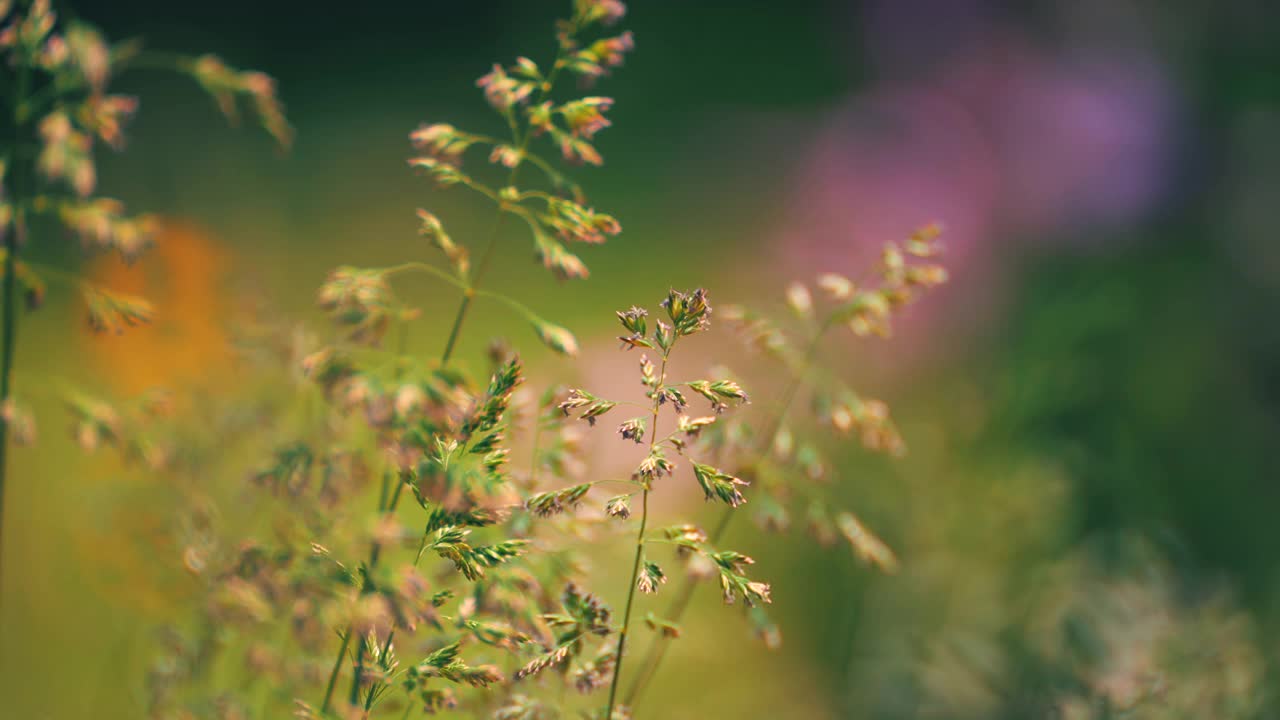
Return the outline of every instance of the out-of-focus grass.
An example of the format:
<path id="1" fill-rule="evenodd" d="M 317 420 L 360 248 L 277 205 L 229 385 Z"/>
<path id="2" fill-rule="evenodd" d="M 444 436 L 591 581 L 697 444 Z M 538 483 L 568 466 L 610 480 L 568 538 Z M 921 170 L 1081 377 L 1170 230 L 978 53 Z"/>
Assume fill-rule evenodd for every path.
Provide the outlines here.
<path id="1" fill-rule="evenodd" d="M 1174 232 L 1148 227 L 1133 247 L 1072 260 L 1038 258 L 1039 271 L 1013 284 L 1013 313 L 996 318 L 973 346 L 934 346 L 890 397 L 914 455 L 895 465 L 852 453 L 840 463 L 836 487 L 903 555 L 902 577 L 872 577 L 844 552 L 825 553 L 807 543 L 754 538 L 741 523 L 730 543 L 758 557 L 760 575 L 775 582 L 776 613 L 787 636 L 781 653 L 765 654 L 707 587 L 660 676 L 662 717 L 914 717 L 929 685 L 917 664 L 946 627 L 1002 638 L 1046 570 L 1083 536 L 1126 527 L 1164 538 L 1191 580 L 1219 575 L 1241 590 L 1241 604 L 1259 619 L 1262 645 L 1275 637 L 1274 493 L 1267 468 L 1272 374 L 1246 357 L 1275 337 L 1220 248 L 1214 198 L 1199 198 L 1212 221 L 1179 218 Z M 121 397 L 145 380 L 189 382 L 192 368 L 214 387 L 236 387 L 210 346 L 207 366 L 191 348 L 218 338 L 189 331 L 234 322 L 239 301 L 259 296 L 280 314 L 324 328 L 311 306 L 315 288 L 333 265 L 392 263 L 433 253 L 415 234 L 414 207 L 436 210 L 457 240 L 475 241 L 491 221 L 463 191 L 439 192 L 406 168 L 407 132 L 424 119 L 491 128 L 497 119 L 453 110 L 475 106 L 472 80 L 492 57 L 509 55 L 533 9 L 520 6 L 484 47 L 391 48 L 385 73 L 355 71 L 341 55 L 286 63 L 284 93 L 299 131 L 295 152 L 279 159 L 256 134 L 224 129 L 197 90 L 156 77 L 136 81 L 144 102 L 127 153 L 104 159 L 103 186 L 136 209 L 153 209 L 194 224 L 218 248 L 219 268 L 183 255 L 208 282 L 181 281 L 161 253 L 143 261 L 161 317 L 146 339 L 85 339 L 77 305 L 63 288 L 53 288 L 48 306 L 23 322 L 18 385 L 42 422 L 39 445 L 15 452 L 6 508 L 5 595 L 0 615 L 0 717 L 136 719 L 153 626 L 182 611 L 184 581 L 174 549 L 152 544 L 172 500 L 170 489 L 104 454 L 86 458 L 70 441 L 57 393 L 65 383 Z M 716 44 L 701 39 L 725 21 L 713 4 L 676 3 L 635 13 L 641 50 L 607 90 L 618 95 L 614 128 L 601 135 L 607 168 L 592 170 L 595 205 L 619 217 L 625 233 L 606 247 L 583 251 L 593 279 L 561 287 L 532 263 L 532 245 L 518 226 L 508 225 L 489 285 L 530 300 L 536 311 L 579 332 L 589 358 L 612 350 L 612 309 L 655 302 L 668 285 L 706 284 L 717 302 L 774 296 L 786 282 L 762 259 L 786 189 L 790 145 L 758 142 L 786 135 L 758 132 L 791 114 L 808 118 L 849 88 L 829 49 L 813 41 L 812 12 L 760 13 L 746 7 Z M 523 322 L 498 306 L 480 304 L 462 348 L 462 360 L 478 364 L 488 335 L 504 336 L 523 349 L 533 377 L 570 380 L 583 370 L 552 365 Z M 409 351 L 426 358 L 439 355 L 457 293 L 425 278 L 406 277 L 396 291 L 425 310 L 408 335 Z M 989 659 L 978 655 L 929 680 L 964 697 L 987 689 L 969 673 Z M 41 235 L 31 253 L 42 263 L 79 263 L 70 241 Z M 888 349 L 864 344 L 849 374 L 895 362 Z M 223 483 L 234 487 L 258 458 L 231 448 Z M 159 46 L 200 47 L 220 31 L 187 29 Z M 616 603 L 623 580 L 601 555 L 599 588 Z M 788 39 L 773 57 L 746 55 L 780 36 Z M 1266 83 L 1216 83 L 1224 73 L 1212 68 L 1215 88 L 1262 88 Z M 697 492 L 685 486 L 682 513 L 698 510 Z M 736 360 L 740 347 L 726 342 L 716 353 Z"/>

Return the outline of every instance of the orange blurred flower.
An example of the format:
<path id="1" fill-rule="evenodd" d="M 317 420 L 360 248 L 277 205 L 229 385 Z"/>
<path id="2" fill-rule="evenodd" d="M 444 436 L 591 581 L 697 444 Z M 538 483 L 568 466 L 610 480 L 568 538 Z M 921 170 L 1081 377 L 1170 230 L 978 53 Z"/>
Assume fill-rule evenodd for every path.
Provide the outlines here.
<path id="1" fill-rule="evenodd" d="M 209 379 L 226 371 L 230 358 L 225 322 L 228 302 L 221 285 L 228 252 L 212 236 L 192 225 L 179 221 L 165 220 L 156 237 L 156 247 L 142 262 L 129 266 L 113 255 L 102 255 L 90 269 L 91 280 L 112 289 L 144 296 L 155 304 L 157 311 L 153 324 L 132 328 L 124 338 L 108 334 L 86 334 L 85 340 L 97 366 L 101 366 L 113 389 L 121 395 L 133 395 L 157 386 L 169 386 Z"/>

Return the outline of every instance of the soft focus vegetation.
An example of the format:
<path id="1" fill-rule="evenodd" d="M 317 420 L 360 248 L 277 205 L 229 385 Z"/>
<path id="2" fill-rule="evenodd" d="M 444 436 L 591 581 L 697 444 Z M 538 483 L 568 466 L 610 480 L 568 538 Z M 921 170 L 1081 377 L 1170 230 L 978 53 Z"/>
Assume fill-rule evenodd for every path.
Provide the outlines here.
<path id="1" fill-rule="evenodd" d="M 1280 185 L 1280 13 L 1264 3 L 1059 3 L 1023 7 L 935 1 L 771 4 L 564 2 L 423 3 L 331 12 L 296 3 L 0 2 L 4 257 L 0 704 L 2 717 L 551 717 L 1062 718 L 1272 718 L 1280 621 L 1274 474 L 1277 262 L 1267 210 Z"/>

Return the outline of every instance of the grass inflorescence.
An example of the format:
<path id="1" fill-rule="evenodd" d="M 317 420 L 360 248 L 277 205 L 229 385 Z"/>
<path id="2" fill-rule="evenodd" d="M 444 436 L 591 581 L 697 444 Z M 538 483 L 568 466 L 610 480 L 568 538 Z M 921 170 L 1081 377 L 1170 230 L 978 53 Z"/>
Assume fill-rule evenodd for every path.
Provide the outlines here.
<path id="1" fill-rule="evenodd" d="M 698 631 L 681 624 L 699 582 L 713 583 L 723 603 L 741 608 L 768 647 L 782 636 L 766 612 L 775 590 L 753 558 L 723 544 L 735 516 L 751 513 L 767 531 L 802 526 L 824 546 L 842 540 L 866 563 L 892 573 L 900 560 L 867 522 L 826 502 L 830 473 L 822 453 L 824 431 L 894 455 L 905 447 L 884 403 L 851 390 L 823 358 L 824 340 L 841 327 L 859 337 L 889 334 L 895 312 L 944 279 L 934 225 L 885 248 L 879 280 L 866 287 L 833 273 L 786 289 L 791 320 L 776 322 L 757 309 L 715 306 L 707 289 L 668 290 L 653 307 L 618 310 L 620 348 L 634 359 L 635 397 L 611 397 L 592 387 L 551 387 L 533 394 L 521 355 L 495 343 L 484 372 L 459 361 L 458 349 L 486 329 L 469 322 L 475 302 L 492 302 L 528 321 L 533 339 L 566 363 L 580 353 L 576 336 L 523 301 L 484 285 L 496 263 L 533 253 L 535 264 L 564 282 L 589 277 L 581 252 L 621 234 L 619 219 L 595 207 L 570 173 L 605 162 L 594 141 L 609 125 L 613 99 L 593 94 L 595 84 L 620 66 L 634 45 L 618 0 L 573 0 L 569 17 L 555 23 L 556 55 L 494 64 L 476 83 L 498 130 L 473 131 L 436 120 L 409 132 L 410 168 L 442 190 L 475 193 L 493 208 L 492 230 L 476 238 L 453 233 L 448 208 L 405 210 L 417 233 L 403 262 L 388 266 L 342 265 L 325 277 L 315 298 L 329 325 L 320 332 L 255 316 L 236 338 L 247 379 L 243 389 L 183 418 L 159 395 L 126 406 L 79 394 L 70 400 L 78 440 L 87 450 L 107 445 L 164 477 L 183 499 L 166 533 L 171 559 L 189 576 L 190 613 L 167 627 L 145 687 L 149 717 L 399 718 L 462 711 L 499 720 L 632 717 L 674 640 Z M 12 109 L 15 132 L 39 139 L 37 154 L 9 150 L 5 169 L 4 379 L 0 428 L 18 438 L 32 431 L 9 390 L 19 287 L 30 306 L 43 292 L 43 275 L 20 260 L 28 213 L 50 212 L 93 246 L 132 260 L 145 248 L 155 220 L 126 216 L 119 202 L 93 197 L 92 142 L 115 144 L 132 102 L 105 93 L 106 78 L 131 66 L 167 65 L 193 76 L 230 116 L 246 100 L 270 133 L 286 144 L 290 134 L 267 76 L 233 70 L 214 57 L 147 56 L 132 45 L 111 48 L 85 25 L 58 26 L 46 1 L 15 10 L 1 0 L 2 43 L 20 80 Z M 770 374 L 751 382 L 718 365 L 688 378 L 674 376 L 682 353 L 719 325 L 730 327 L 775 365 Z M 402 299 L 415 281 L 455 288 L 457 305 L 428 360 L 406 352 L 423 312 Z M 156 311 L 144 300 L 85 285 L 91 327 L 114 332 L 145 321 Z M 659 518 L 652 497 L 684 482 L 720 511 L 712 521 Z M 627 580 L 619 596 L 594 589 L 584 556 L 616 539 L 626 545 L 607 559 Z M 591 467 L 587 447 L 607 443 L 638 454 L 633 466 L 616 476 Z M 255 456 L 252 466 L 237 467 L 229 448 Z M 231 493 L 217 490 L 225 474 L 242 480 Z M 637 633 L 650 636 L 646 653 L 636 656 Z M 659 613 L 648 595 L 670 604 Z"/>

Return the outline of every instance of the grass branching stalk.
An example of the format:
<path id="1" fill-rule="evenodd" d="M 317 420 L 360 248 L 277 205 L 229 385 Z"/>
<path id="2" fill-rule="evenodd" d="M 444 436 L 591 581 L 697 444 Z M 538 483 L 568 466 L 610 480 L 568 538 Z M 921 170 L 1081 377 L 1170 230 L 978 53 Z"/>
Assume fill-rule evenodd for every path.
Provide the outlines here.
<path id="1" fill-rule="evenodd" d="M 442 366 L 447 365 L 452 357 L 464 323 L 471 305 L 480 288 L 479 284 L 490 266 L 507 213 L 503 212 L 499 214 L 489 235 L 475 272 L 465 288 L 440 360 Z M 505 115 L 512 134 L 512 140 L 518 145 L 517 156 L 524 156 L 533 133 L 531 127 L 522 134 L 513 114 L 508 111 Z M 535 103 L 541 101 L 550 94 L 556 79 L 564 63 L 562 50 L 560 50 L 546 81 L 539 89 Z M 517 164 L 510 172 L 507 185 L 514 188 L 522 165 Z"/>
<path id="2" fill-rule="evenodd" d="M 514 306 L 528 316 L 533 314 L 524 306 L 503 296 L 483 292 L 479 286 L 490 267 L 507 212 L 499 214 L 489 234 L 474 272 L 469 278 L 459 281 L 449 277 L 444 278 L 461 288 L 463 293 L 441 356 L 440 364 L 445 367 L 453 357 L 471 306 L 477 296 L 483 294 Z M 358 705 L 365 648 L 363 641 L 358 649 L 349 697 L 351 705 Z M 507 113 L 508 124 L 512 133 L 512 141 L 518 144 L 518 154 L 523 155 L 533 134 L 531 128 L 522 134 L 512 115 Z M 550 74 L 538 93 L 538 101 L 550 94 L 555 78 L 563 65 L 562 51 L 559 51 Z M 380 499 L 379 512 L 394 513 L 405 482 L 399 482 L 389 507 L 384 507 Z M 353 629 L 348 626 L 334 669 L 339 668 L 345 655 Z M 420 269 L 444 276 L 437 268 L 420 263 L 407 263 L 395 269 Z M 381 547 L 374 543 L 368 567 L 371 571 L 379 559 Z M 508 185 L 513 187 L 519 176 L 520 165 L 515 165 L 509 174 Z M 332 683 L 326 692 L 321 711 L 326 713 L 331 704 Z M 375 689 L 371 688 L 363 707 L 367 713 L 371 708 Z M 390 648 L 394 633 L 393 627 L 384 643 L 383 654 Z"/>
<path id="3" fill-rule="evenodd" d="M 758 453 L 767 453 L 776 441 L 783 428 L 790 409 L 804 384 L 807 370 L 811 366 L 826 333 L 834 324 L 834 315 L 828 315 L 816 328 L 780 398 L 776 412 L 762 437 L 763 444 L 758 448 Z M 653 638 L 642 662 L 639 673 L 629 689 L 625 701 L 628 707 L 634 708 L 665 658 L 672 639 L 659 635 Z M 678 624 L 687 610 L 697 587 L 696 578 L 685 576 L 665 616 L 672 622 Z M 708 537 L 711 546 L 717 546 L 725 536 L 736 514 L 735 508 L 725 507 Z"/>
<path id="4" fill-rule="evenodd" d="M 642 493 L 640 522 L 636 543 L 636 549 L 629 581 L 629 589 L 624 611 L 623 624 L 619 634 L 614 671 L 606 711 L 604 718 L 612 718 L 621 677 L 634 600 L 637 590 L 641 565 L 643 559 L 649 508 L 648 503 L 650 488 L 650 482 L 646 480 Z M 657 385 L 655 386 L 651 421 L 649 452 L 651 455 L 656 448 L 659 413 L 664 395 L 667 365 L 670 349 L 664 351 Z"/>
<path id="5" fill-rule="evenodd" d="M 561 163 L 537 145 L 548 144 L 567 165 L 603 165 L 593 136 L 608 126 L 613 98 L 580 94 L 557 101 L 551 97 L 557 78 L 573 77 L 586 89 L 620 65 L 633 46 L 632 33 L 608 30 L 626 13 L 621 0 L 574 0 L 570 17 L 556 22 L 557 58 L 543 68 L 527 57 L 493 68 L 476 82 L 509 131 L 477 136 L 443 122 L 421 125 L 408 137 L 416 152 L 408 164 L 441 187 L 457 186 L 485 197 L 496 211 L 487 234 L 455 241 L 435 214 L 419 207 L 419 234 L 448 261 L 333 269 L 316 298 L 343 336 L 319 342 L 310 333 L 272 332 L 244 339 L 255 360 L 287 363 L 289 377 L 308 381 L 303 407 L 262 405 L 261 427 L 287 429 L 249 476 L 253 484 L 281 500 L 279 527 L 301 530 L 250 542 L 224 544 L 224 526 L 207 523 L 211 508 L 195 499 L 181 516 L 186 570 L 211 580 L 193 614 L 208 638 L 192 649 L 181 624 L 168 628 L 147 697 L 150 715 L 199 714 L 212 702 L 260 705 L 257 715 L 275 717 L 290 698 L 300 718 L 368 717 L 382 710 L 381 698 L 404 691 L 404 714 L 448 712 L 460 706 L 501 717 L 538 716 L 564 702 L 511 691 L 515 680 L 555 668 L 562 691 L 609 692 L 610 714 L 621 700 L 616 661 L 624 655 L 638 593 L 651 593 L 666 577 L 642 550 L 657 532 L 647 518 L 653 477 L 672 474 L 663 447 L 682 453 L 712 420 L 680 416 L 680 432 L 649 438 L 650 456 L 629 479 L 601 479 L 538 493 L 539 474 L 581 481 L 585 454 L 552 406 L 558 390 L 545 394 L 546 425 L 557 432 L 534 440 L 528 486 L 510 468 L 512 421 L 523 413 L 524 367 L 514 349 L 494 345 L 489 383 L 458 357 L 469 331 L 481 332 L 472 305 L 488 298 L 523 316 L 545 348 L 567 358 L 580 350 L 572 333 L 492 286 L 509 239 L 527 225 L 536 263 L 563 282 L 591 275 L 573 247 L 599 245 L 622 231 L 618 219 L 593 207 L 582 188 L 557 170 Z M 68 22 L 66 38 L 27 43 L 34 73 L 59 65 L 78 83 L 74 97 L 48 92 L 52 117 L 36 110 L 27 127 L 62 143 L 31 151 L 66 165 L 96 136 L 114 145 L 130 99 L 99 94 L 105 73 L 90 62 L 106 56 L 122 67 L 173 66 L 198 80 L 228 115 L 247 102 L 272 134 L 286 136 L 270 77 L 228 68 L 215 57 L 137 56 L 133 45 L 105 48 L 96 32 Z M 623 631 L 610 605 L 584 588 L 576 547 L 549 547 L 536 522 L 577 506 L 604 483 L 621 484 L 605 507 L 629 539 L 631 503 L 645 495 Z M 77 438 L 87 450 L 107 443 L 187 482 L 202 480 L 203 448 L 180 453 L 182 467 L 171 467 L 145 431 L 171 419 L 151 403 L 121 411 L 91 398 L 74 402 Z M 438 362 L 422 362 L 382 344 L 422 312 L 397 298 L 390 276 L 419 271 L 458 290 L 456 313 L 440 330 Z M 132 260 L 152 235 L 109 200 L 56 204 L 26 188 L 26 212 L 47 213 Z M 680 412 L 695 391 L 720 411 L 737 390 L 731 381 L 665 386 L 664 351 L 662 381 L 646 357 L 641 371 L 651 402 L 594 402 L 588 421 L 617 405 L 638 408 L 618 429 L 624 439 L 643 444 L 642 426 L 667 401 Z M 650 338 L 630 337 L 634 345 L 669 350 L 675 334 L 690 335 L 706 326 L 705 290 L 686 295 L 672 291 L 665 306 L 672 320 Z M 81 283 L 92 321 L 112 332 L 148 319 L 150 309 Z M 0 293 L 24 301 L 44 280 L 15 252 L 8 257 L 11 281 Z M 698 482 L 725 502 L 743 503 L 736 478 L 696 465 Z M 215 672 L 233 661 L 191 663 L 189 658 L 238 652 L 246 646 L 248 679 L 237 683 Z M 44 160 L 27 164 L 45 180 L 65 182 L 83 195 L 88 176 Z M 767 601 L 768 586 L 738 575 L 745 556 L 725 554 L 725 573 Z M 400 565 L 409 530 L 401 522 L 425 512 L 417 557 Z M 320 665 L 320 674 L 283 672 L 299 654 Z M 44 33 L 55 21 L 39 18 L 23 27 Z M 261 633 L 273 621 L 284 629 L 274 639 Z M 10 419 L 9 435 L 23 437 L 24 426 Z M 487 690 L 502 706 L 471 697 Z M 507 673 L 502 672 L 498 652 L 510 653 Z M 211 666 L 198 676 L 184 672 L 191 666 Z M 423 558 L 441 568 L 418 570 Z M 92 233 L 107 223 L 106 240 Z"/>
<path id="6" fill-rule="evenodd" d="M 464 289 L 463 296 L 453 322 L 440 362 L 442 366 L 447 365 L 452 357 L 464 323 L 471 305 L 478 291 L 479 283 L 489 266 L 505 216 L 501 214 L 497 219 L 491 232 L 475 274 Z"/>

